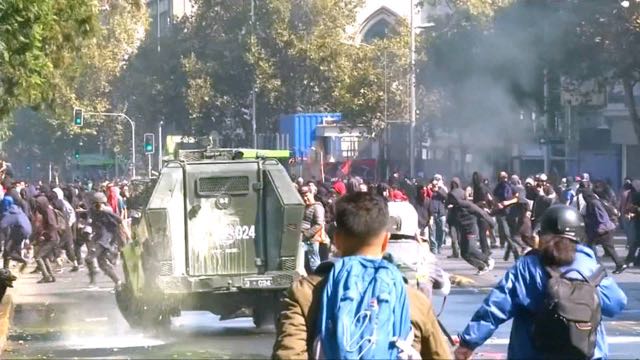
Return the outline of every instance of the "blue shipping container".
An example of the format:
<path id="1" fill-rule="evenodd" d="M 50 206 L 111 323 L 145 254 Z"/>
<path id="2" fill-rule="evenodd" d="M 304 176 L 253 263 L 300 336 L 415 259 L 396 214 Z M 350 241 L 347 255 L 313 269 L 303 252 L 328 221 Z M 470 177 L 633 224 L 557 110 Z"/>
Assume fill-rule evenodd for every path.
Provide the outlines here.
<path id="1" fill-rule="evenodd" d="M 324 119 L 330 119 L 336 121 L 342 120 L 342 113 L 300 113 L 298 114 L 281 115 L 279 121 L 279 133 L 289 135 L 290 152 L 291 150 L 295 156 L 303 157 L 307 156 L 310 149 L 314 144 L 316 133 L 315 131 L 317 126 L 322 123 Z"/>

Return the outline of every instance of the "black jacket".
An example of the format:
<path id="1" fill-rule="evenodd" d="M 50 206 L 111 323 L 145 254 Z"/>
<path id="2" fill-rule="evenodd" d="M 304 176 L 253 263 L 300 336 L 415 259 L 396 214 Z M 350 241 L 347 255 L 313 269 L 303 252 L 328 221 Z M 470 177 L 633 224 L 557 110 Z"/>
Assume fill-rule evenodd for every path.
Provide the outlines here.
<path id="1" fill-rule="evenodd" d="M 477 219 L 481 218 L 488 222 L 493 229 L 494 225 L 493 220 L 488 213 L 470 201 L 465 200 L 464 191 L 460 189 L 453 189 L 448 196 L 448 204 L 453 206 L 450 211 L 453 219 L 457 224 L 462 234 L 469 234 L 478 235 Z"/>

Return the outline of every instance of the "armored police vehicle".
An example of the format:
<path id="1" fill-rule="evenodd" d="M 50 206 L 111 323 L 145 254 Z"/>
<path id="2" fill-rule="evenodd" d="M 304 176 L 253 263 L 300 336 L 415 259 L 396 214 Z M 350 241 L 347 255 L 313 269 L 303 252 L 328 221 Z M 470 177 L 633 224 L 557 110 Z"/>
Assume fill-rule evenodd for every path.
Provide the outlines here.
<path id="1" fill-rule="evenodd" d="M 179 150 L 175 161 L 168 162 L 162 170 L 148 202 L 132 229 L 132 241 L 123 248 L 123 268 L 126 280 L 122 288 L 116 291 L 116 298 L 120 311 L 132 327 L 153 327 L 170 324 L 170 317 L 179 315 L 181 310 L 206 310 L 218 315 L 223 319 L 252 315 L 255 325 L 259 327 L 273 322 L 279 296 L 298 275 L 295 270 L 301 223 L 304 205 L 284 168 L 278 161 L 259 157 L 248 159 L 239 151 L 209 148 L 203 149 Z"/>

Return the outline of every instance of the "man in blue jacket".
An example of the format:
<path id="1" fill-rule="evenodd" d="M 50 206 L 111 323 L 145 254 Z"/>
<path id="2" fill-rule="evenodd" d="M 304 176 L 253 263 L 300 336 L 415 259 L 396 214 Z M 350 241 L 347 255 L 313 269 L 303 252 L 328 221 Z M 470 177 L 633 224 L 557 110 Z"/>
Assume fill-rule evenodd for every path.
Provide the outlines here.
<path id="1" fill-rule="evenodd" d="M 514 359 L 534 359 L 545 358 L 542 349 L 535 348 L 533 338 L 533 327 L 536 316 L 542 309 L 546 293 L 546 287 L 549 277 L 545 269 L 550 254 L 558 251 L 558 247 L 547 253 L 543 247 L 541 251 L 534 251 L 519 259 L 487 297 L 460 336 L 460 345 L 455 352 L 456 359 L 469 359 L 474 350 L 486 342 L 500 325 L 513 318 L 507 358 Z M 573 242 L 569 264 L 558 269 L 562 272 L 572 268 L 578 270 L 588 278 L 600 267 L 591 249 L 579 243 L 576 234 L 580 233 L 584 224 L 576 209 L 563 205 L 551 206 L 547 211 L 573 219 L 573 223 L 555 221 L 555 228 L 550 228 L 543 223 L 540 236 L 550 236 L 558 242 L 568 239 Z M 598 285 L 602 315 L 612 317 L 621 312 L 626 305 L 627 297 L 612 278 L 607 276 Z M 608 358 L 608 347 L 604 326 L 601 322 L 598 327 L 594 359 Z M 565 242 L 564 249 L 569 249 Z"/>
<path id="2" fill-rule="evenodd" d="M 27 215 L 23 212 L 21 208 L 14 204 L 14 199 L 10 196 L 5 196 L 2 201 L 2 207 L 3 211 L 0 223 L 0 232 L 6 240 L 5 247 L 3 254 L 3 268 L 8 269 L 10 260 L 13 260 L 21 263 L 20 272 L 23 272 L 27 265 L 27 261 L 21 256 L 21 251 L 24 240 L 30 237 L 32 232 L 32 227 Z"/>

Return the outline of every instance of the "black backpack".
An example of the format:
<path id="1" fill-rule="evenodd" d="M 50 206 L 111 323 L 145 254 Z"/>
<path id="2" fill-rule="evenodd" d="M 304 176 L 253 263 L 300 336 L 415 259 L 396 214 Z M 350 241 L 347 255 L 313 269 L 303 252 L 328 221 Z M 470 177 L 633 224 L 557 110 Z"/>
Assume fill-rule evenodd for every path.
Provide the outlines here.
<path id="1" fill-rule="evenodd" d="M 606 276 L 606 270 L 600 265 L 591 277 L 586 277 L 579 271 L 573 268 L 561 273 L 556 270 L 547 266 L 546 269 L 550 276 L 547 286 L 544 307 L 535 315 L 533 334 L 535 348 L 547 358 L 578 359 L 589 359 L 593 357 L 596 345 L 597 329 L 601 321 L 601 307 L 599 293 L 597 286 Z M 578 273 L 582 279 L 572 279 L 565 276 L 570 273 Z"/>

